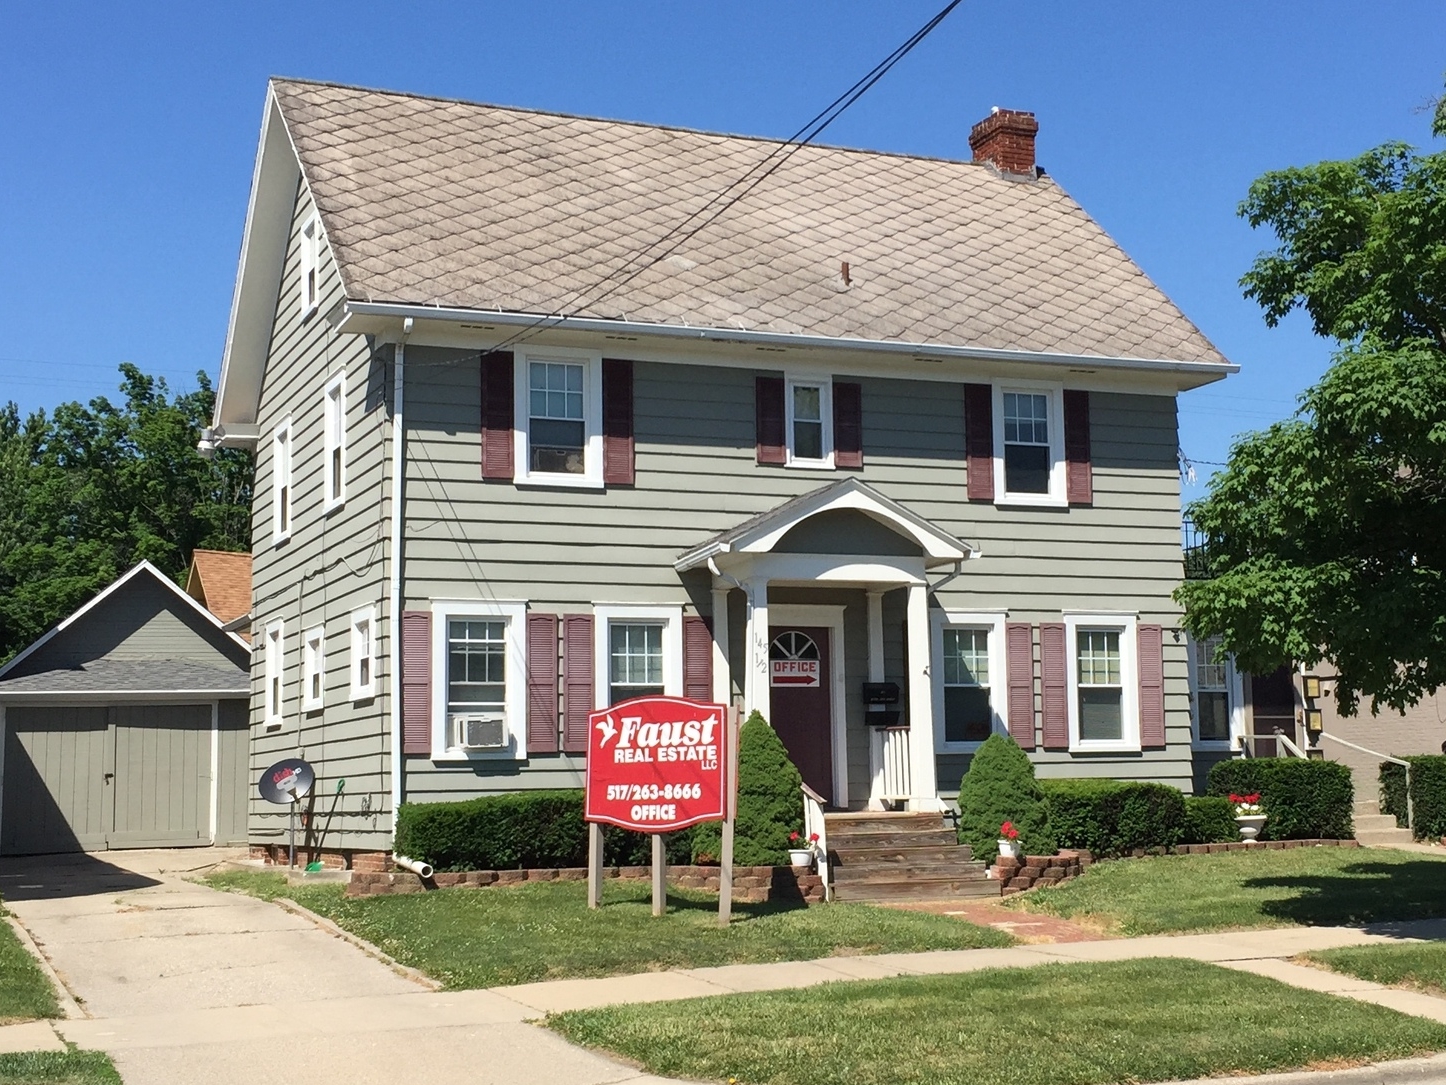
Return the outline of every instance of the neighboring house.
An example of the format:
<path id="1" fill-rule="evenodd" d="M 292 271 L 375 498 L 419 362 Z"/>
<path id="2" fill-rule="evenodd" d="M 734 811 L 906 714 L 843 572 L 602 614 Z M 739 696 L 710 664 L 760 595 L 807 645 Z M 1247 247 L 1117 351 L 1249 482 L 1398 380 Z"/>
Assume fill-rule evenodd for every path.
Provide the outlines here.
<path id="1" fill-rule="evenodd" d="M 250 651 L 245 642 L 223 630 L 222 623 L 149 563 L 143 561 L 0 668 L 0 855 L 95 851 L 111 848 L 237 844 L 246 840 L 246 796 L 250 788 L 247 721 Z"/>
<path id="2" fill-rule="evenodd" d="M 229 629 L 234 629 L 244 640 L 251 641 L 246 621 L 251 611 L 251 554 L 198 549 L 193 552 L 185 589 L 188 594 L 217 617 Z"/>
<path id="3" fill-rule="evenodd" d="M 302 82 L 274 81 L 268 92 L 214 422 L 203 443 L 255 448 L 253 770 L 295 753 L 315 763 L 324 795 L 346 782 L 315 848 L 351 859 L 389 849 L 395 804 L 582 783 L 588 710 L 649 690 L 726 701 L 770 718 L 808 782 L 836 806 L 938 810 L 952 798 L 972 752 L 990 732 L 1012 733 L 1046 775 L 1111 776 L 1193 786 L 1189 661 L 1172 592 L 1182 577 L 1175 397 L 1236 370 L 1035 161 L 1033 115 L 998 110 L 971 131 L 972 163 L 809 145 L 715 218 L 720 193 L 787 148 L 771 141 Z M 252 801 L 252 844 L 279 842 L 286 811 Z M 774 666 L 819 675 L 816 686 L 774 685 Z M 894 683 L 898 703 L 865 704 L 864 683 Z"/>

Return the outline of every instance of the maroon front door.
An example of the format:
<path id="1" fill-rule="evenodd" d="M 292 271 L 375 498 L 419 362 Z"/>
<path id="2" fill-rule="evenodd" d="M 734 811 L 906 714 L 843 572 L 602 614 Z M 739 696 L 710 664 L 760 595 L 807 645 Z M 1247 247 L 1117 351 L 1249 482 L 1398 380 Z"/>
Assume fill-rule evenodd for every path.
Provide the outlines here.
<path id="1" fill-rule="evenodd" d="M 832 804 L 833 800 L 829 628 L 773 626 L 770 630 L 769 674 L 772 724 L 806 783 Z"/>

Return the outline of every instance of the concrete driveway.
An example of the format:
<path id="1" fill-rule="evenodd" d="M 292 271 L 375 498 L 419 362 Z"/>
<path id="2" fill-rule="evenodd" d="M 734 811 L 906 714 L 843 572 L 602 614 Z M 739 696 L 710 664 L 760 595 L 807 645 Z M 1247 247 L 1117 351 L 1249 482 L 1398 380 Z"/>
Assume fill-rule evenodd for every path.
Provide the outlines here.
<path id="1" fill-rule="evenodd" d="M 84 1016 L 56 1023 L 64 1039 L 111 1054 L 127 1085 L 248 1085 L 276 1074 L 325 1085 L 410 1082 L 482 1085 L 544 1081 L 582 1085 L 657 1082 L 637 1070 L 575 1048 L 526 1020 L 536 1012 L 490 991 L 434 993 L 349 944 L 274 904 L 197 885 L 187 880 L 235 852 L 179 849 L 0 860 L 0 893 L 44 953 Z"/>

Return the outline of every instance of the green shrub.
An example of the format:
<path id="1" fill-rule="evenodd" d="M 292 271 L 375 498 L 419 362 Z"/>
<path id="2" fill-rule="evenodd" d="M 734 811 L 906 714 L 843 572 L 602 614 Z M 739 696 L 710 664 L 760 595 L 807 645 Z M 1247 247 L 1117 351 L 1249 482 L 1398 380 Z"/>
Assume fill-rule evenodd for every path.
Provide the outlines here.
<path id="1" fill-rule="evenodd" d="M 777 734 L 758 712 L 754 710 L 739 730 L 738 801 L 734 840 L 734 862 L 736 866 L 781 865 L 786 863 L 790 834 L 803 829 L 802 779 Z M 695 861 L 716 863 L 721 857 L 721 826 L 716 821 L 697 825 L 693 831 L 692 848 Z"/>
<path id="2" fill-rule="evenodd" d="M 1352 820 L 1353 787 L 1349 768 L 1337 762 L 1291 758 L 1263 758 L 1259 759 L 1234 759 L 1218 762 L 1209 770 L 1207 792 L 1216 796 L 1259 792 L 1267 821 L 1261 833 L 1263 839 L 1349 838 L 1353 835 Z"/>
<path id="3" fill-rule="evenodd" d="M 1240 840 L 1238 826 L 1234 819 L 1234 807 L 1226 797 L 1219 796 L 1185 797 L 1185 836 L 1181 843 L 1193 844 L 1226 843 Z"/>
<path id="4" fill-rule="evenodd" d="M 431 863 L 438 871 L 580 867 L 586 864 L 588 842 L 581 790 L 550 790 L 484 796 L 466 801 L 402 805 L 399 809 L 396 842 L 397 852 Z M 609 865 L 648 865 L 651 861 L 651 841 L 647 835 L 609 827 L 604 832 L 604 861 Z M 682 832 L 668 838 L 669 862 L 687 862 L 691 851 L 690 833 Z"/>
<path id="5" fill-rule="evenodd" d="M 1414 755 L 1403 757 L 1411 764 L 1410 780 L 1411 804 L 1414 821 L 1413 831 L 1417 839 L 1438 839 L 1446 835 L 1446 755 Z M 1395 816 L 1399 827 L 1407 827 L 1408 809 L 1405 767 L 1384 761 L 1380 767 L 1381 812 Z"/>
<path id="6" fill-rule="evenodd" d="M 1026 854 L 1052 854 L 1056 847 L 1049 819 L 1049 808 L 1028 757 L 1012 738 L 992 734 L 976 752 L 961 783 L 959 795 L 959 840 L 970 847 L 975 859 L 990 863 L 997 855 L 1001 824 L 1009 820 L 1020 833 L 1019 843 Z"/>
<path id="7" fill-rule="evenodd" d="M 1050 826 L 1058 847 L 1087 849 L 1096 856 L 1113 857 L 1131 854 L 1135 849 L 1168 848 L 1182 842 L 1185 824 L 1184 797 L 1178 789 L 1164 784 L 1098 779 L 1043 780 L 1041 786 L 1048 802 Z"/>

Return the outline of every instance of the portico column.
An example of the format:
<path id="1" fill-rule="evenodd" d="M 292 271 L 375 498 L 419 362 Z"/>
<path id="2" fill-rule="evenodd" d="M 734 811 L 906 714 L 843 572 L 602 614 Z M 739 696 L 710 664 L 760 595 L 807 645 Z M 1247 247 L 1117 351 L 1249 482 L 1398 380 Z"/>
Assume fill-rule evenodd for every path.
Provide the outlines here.
<path id="1" fill-rule="evenodd" d="M 869 589 L 866 594 L 866 611 L 868 642 L 868 681 L 876 683 L 885 681 L 883 608 L 883 589 Z M 869 810 L 883 810 L 887 806 L 882 797 L 884 790 L 884 735 L 877 727 L 867 727 L 869 748 L 870 794 L 868 805 Z"/>
<path id="2" fill-rule="evenodd" d="M 712 589 L 712 697 L 715 702 L 727 705 L 732 703 L 730 666 L 729 615 L 728 609 L 729 587 L 716 580 Z"/>
<path id="3" fill-rule="evenodd" d="M 920 583 L 908 586 L 907 609 L 908 672 L 907 684 L 909 708 L 912 810 L 937 811 L 944 809 L 937 792 L 932 686 L 930 672 L 932 654 L 928 614 L 928 584 Z"/>
<path id="4" fill-rule="evenodd" d="M 771 711 L 769 677 L 769 646 L 768 581 L 761 578 L 749 581 L 747 586 L 748 614 L 746 637 L 747 651 L 746 710 L 760 712 L 766 720 L 770 718 Z"/>

